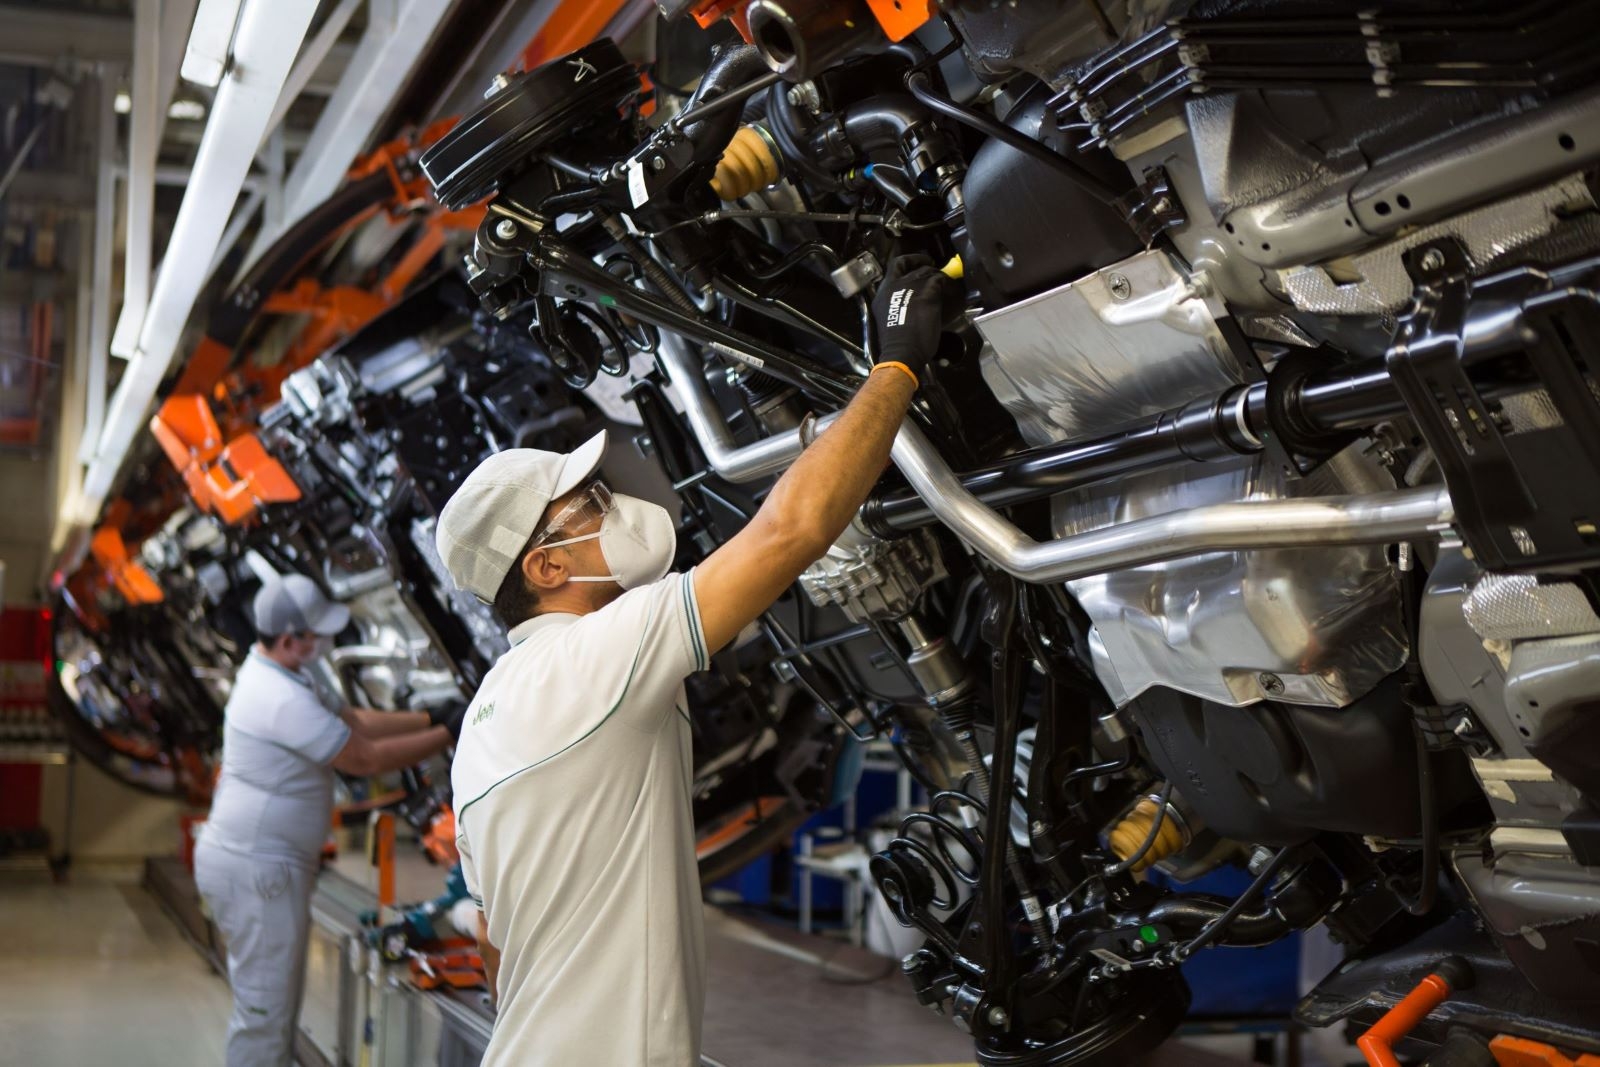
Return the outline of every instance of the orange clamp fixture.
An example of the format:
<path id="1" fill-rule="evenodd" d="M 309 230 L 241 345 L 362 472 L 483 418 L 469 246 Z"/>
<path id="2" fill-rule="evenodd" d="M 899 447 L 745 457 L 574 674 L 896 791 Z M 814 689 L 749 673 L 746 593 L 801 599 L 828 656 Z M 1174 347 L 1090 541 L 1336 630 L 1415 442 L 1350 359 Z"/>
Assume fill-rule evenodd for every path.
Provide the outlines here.
<path id="1" fill-rule="evenodd" d="M 1600 1056 L 1589 1054 L 1580 1054 L 1574 1059 L 1563 1052 L 1545 1043 L 1510 1035 L 1499 1035 L 1491 1042 L 1489 1047 L 1499 1067 L 1600 1067 Z"/>
<path id="2" fill-rule="evenodd" d="M 1366 1058 L 1369 1067 L 1402 1067 L 1393 1050 L 1393 1044 L 1403 1039 L 1428 1015 L 1448 998 L 1454 989 L 1467 987 L 1471 983 L 1472 973 L 1468 964 L 1459 958 L 1451 957 L 1441 962 L 1437 970 L 1426 977 L 1404 998 L 1392 1008 L 1357 1040 L 1357 1046 Z"/>

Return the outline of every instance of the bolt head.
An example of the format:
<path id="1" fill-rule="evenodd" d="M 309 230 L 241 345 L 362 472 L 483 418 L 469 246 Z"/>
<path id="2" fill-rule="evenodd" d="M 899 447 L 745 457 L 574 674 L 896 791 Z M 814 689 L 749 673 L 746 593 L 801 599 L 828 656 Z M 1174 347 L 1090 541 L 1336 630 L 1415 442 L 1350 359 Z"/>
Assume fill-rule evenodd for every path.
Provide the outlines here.
<path id="1" fill-rule="evenodd" d="M 666 160 L 660 156 L 655 156 L 651 162 L 651 169 L 657 172 L 663 171 L 667 165 Z"/>
<path id="2" fill-rule="evenodd" d="M 510 219 L 502 219 L 496 224 L 495 231 L 496 236 L 504 240 L 508 240 L 515 237 L 518 231 L 518 227 L 514 221 Z"/>
<path id="3" fill-rule="evenodd" d="M 494 76 L 484 93 L 484 98 L 487 99 L 510 85 L 510 77 L 504 73 L 499 73 Z"/>
<path id="4" fill-rule="evenodd" d="M 1112 273 L 1108 279 L 1108 287 L 1113 298 L 1120 301 L 1128 299 L 1132 292 L 1131 284 L 1125 276 L 1119 273 Z"/>
<path id="5" fill-rule="evenodd" d="M 1004 1009 L 998 1006 L 995 1006 L 990 1008 L 987 1014 L 987 1019 L 990 1024 L 994 1026 L 1004 1026 L 1008 1021 L 1008 1016 Z"/>
<path id="6" fill-rule="evenodd" d="M 1151 205 L 1154 212 L 1158 214 L 1166 214 L 1170 212 L 1173 206 L 1169 197 L 1161 196 L 1156 199 Z"/>
<path id="7" fill-rule="evenodd" d="M 1278 695 L 1284 692 L 1285 685 L 1281 678 L 1275 674 L 1268 672 L 1263 672 L 1258 675 L 1258 682 L 1264 692 L 1270 695 Z"/>
<path id="8" fill-rule="evenodd" d="M 1420 264 L 1423 269 L 1429 271 L 1436 271 L 1442 269 L 1445 264 L 1445 255 L 1437 248 L 1427 250 L 1421 258 Z"/>

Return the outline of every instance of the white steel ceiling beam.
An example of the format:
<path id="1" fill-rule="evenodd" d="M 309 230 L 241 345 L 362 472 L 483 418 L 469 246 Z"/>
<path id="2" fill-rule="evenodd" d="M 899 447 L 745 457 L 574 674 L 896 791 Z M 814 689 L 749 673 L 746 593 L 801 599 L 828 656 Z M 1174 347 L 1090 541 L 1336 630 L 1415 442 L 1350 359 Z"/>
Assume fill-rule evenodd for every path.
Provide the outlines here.
<path id="1" fill-rule="evenodd" d="M 242 0 L 200 0 L 188 36 L 181 67 L 182 77 L 187 81 L 213 88 L 219 85 L 226 71 L 231 44 L 241 11 Z"/>
<path id="2" fill-rule="evenodd" d="M 158 121 L 158 140 L 164 131 L 168 117 L 166 102 L 171 100 L 178 83 L 179 72 L 184 51 L 178 44 L 188 38 L 196 12 L 197 0 L 161 0 L 161 47 L 159 59 L 159 89 L 163 103 Z"/>
<path id="3" fill-rule="evenodd" d="M 269 130 L 278 128 L 290 107 L 306 88 L 332 51 L 350 20 L 365 0 L 340 0 L 339 4 L 331 11 L 310 41 L 305 46 L 290 73 L 268 126 Z"/>
<path id="4" fill-rule="evenodd" d="M 126 360 L 135 350 L 148 303 L 152 256 L 155 167 L 158 155 L 161 126 L 166 104 L 161 87 L 162 0 L 134 0 L 134 53 L 131 74 L 131 101 L 126 189 L 123 305 L 111 343 L 111 354 Z"/>
<path id="5" fill-rule="evenodd" d="M 328 101 L 300 157 L 286 181 L 284 214 L 278 227 L 263 227 L 245 260 L 246 265 L 256 260 L 282 232 L 337 190 L 355 157 L 363 151 L 451 5 L 453 0 L 374 0 L 368 6 L 368 25 L 339 86 Z"/>
<path id="6" fill-rule="evenodd" d="M 197 154 L 190 184 L 183 199 L 151 297 L 137 346 L 109 407 L 95 455 L 87 473 L 75 520 L 93 522 L 136 435 L 144 428 L 151 403 L 170 368 L 214 254 L 289 73 L 317 7 L 316 0 L 245 0 L 234 36 L 231 64 L 222 76 Z"/>
<path id="7" fill-rule="evenodd" d="M 114 107 L 115 73 L 103 68 L 98 79 L 97 91 L 92 95 L 95 117 L 97 162 L 93 244 L 91 265 L 93 299 L 87 336 L 87 356 L 85 378 L 85 411 L 77 458 L 79 463 L 90 463 L 96 450 L 103 423 L 107 389 L 107 367 L 111 328 L 110 320 L 115 214 L 115 164 L 117 152 L 117 128 Z"/>

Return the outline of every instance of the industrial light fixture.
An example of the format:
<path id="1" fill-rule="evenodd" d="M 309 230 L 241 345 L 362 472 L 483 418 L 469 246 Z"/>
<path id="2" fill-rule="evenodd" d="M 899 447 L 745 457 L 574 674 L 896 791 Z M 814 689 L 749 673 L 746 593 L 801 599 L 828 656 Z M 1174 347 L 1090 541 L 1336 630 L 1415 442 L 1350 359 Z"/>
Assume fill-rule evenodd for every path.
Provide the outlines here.
<path id="1" fill-rule="evenodd" d="M 183 80 L 213 88 L 218 86 L 226 69 L 231 44 L 243 0 L 199 0 L 181 68 Z"/>
<path id="2" fill-rule="evenodd" d="M 113 106 L 115 113 L 125 115 L 130 113 L 132 108 L 132 102 L 130 93 L 125 90 L 120 90 L 115 94 Z"/>

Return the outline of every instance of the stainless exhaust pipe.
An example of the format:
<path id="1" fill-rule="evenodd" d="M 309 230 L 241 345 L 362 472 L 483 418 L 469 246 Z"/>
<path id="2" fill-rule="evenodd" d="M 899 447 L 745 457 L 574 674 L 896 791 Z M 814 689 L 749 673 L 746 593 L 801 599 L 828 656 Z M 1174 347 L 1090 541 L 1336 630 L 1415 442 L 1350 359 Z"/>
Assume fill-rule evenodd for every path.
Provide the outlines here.
<path id="1" fill-rule="evenodd" d="M 691 428 L 712 469 L 722 478 L 737 483 L 752 481 L 784 471 L 798 457 L 804 446 L 798 429 L 776 434 L 749 445 L 738 446 L 717 407 L 704 377 L 702 361 L 689 343 L 678 335 L 661 330 L 658 351 L 672 379 L 671 385 L 682 403 Z M 815 423 L 818 432 L 833 421 L 838 415 L 831 414 Z"/>
<path id="2" fill-rule="evenodd" d="M 921 430 L 908 420 L 901 427 L 892 450 L 893 461 L 939 520 L 982 555 L 1013 576 L 1032 583 L 1052 583 L 1214 551 L 1348 544 L 1378 544 L 1435 535 L 1453 522 L 1454 511 L 1446 488 L 1432 487 L 1351 496 L 1240 502 L 1204 506 L 1111 526 L 1045 542 L 1036 542 L 968 491 Z M 694 433 L 713 470 L 730 481 L 744 482 L 775 474 L 790 466 L 803 447 L 798 431 L 784 432 L 747 446 L 736 446 L 704 380 L 701 362 L 687 342 L 663 330 L 659 348 Z M 819 431 L 837 417 L 831 415 L 817 423 Z"/>
<path id="3" fill-rule="evenodd" d="M 891 456 L 916 492 L 940 520 L 978 552 L 1015 577 L 1033 583 L 1051 583 L 1213 551 L 1401 541 L 1439 533 L 1455 516 L 1448 493 L 1442 486 L 1354 496 L 1244 502 L 1209 505 L 1114 525 L 1046 542 L 1036 542 L 969 492 L 919 429 L 908 421 L 901 426 Z"/>

